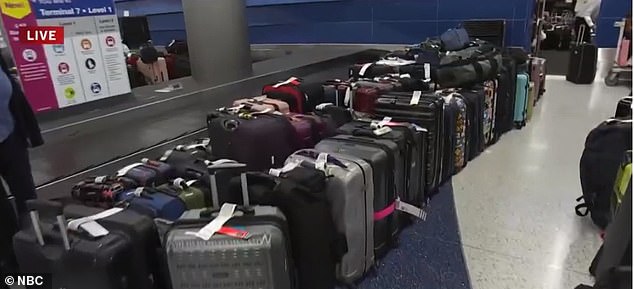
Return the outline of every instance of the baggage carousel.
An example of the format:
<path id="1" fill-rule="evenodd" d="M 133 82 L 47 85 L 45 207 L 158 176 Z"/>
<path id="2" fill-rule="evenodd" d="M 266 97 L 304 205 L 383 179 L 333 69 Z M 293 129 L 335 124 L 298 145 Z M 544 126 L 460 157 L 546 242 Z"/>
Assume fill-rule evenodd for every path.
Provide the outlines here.
<path id="1" fill-rule="evenodd" d="M 40 198 L 53 198 L 67 196 L 72 185 L 85 177 L 109 174 L 126 165 L 145 157 L 157 157 L 165 150 L 177 144 L 198 138 L 207 136 L 205 120 L 208 112 L 231 103 L 235 99 L 259 95 L 264 84 L 282 80 L 292 76 L 299 76 L 309 81 L 336 78 L 347 78 L 347 65 L 373 59 L 385 53 L 385 47 L 374 47 L 350 45 L 317 45 L 313 46 L 266 46 L 273 51 L 282 49 L 285 53 L 273 53 L 278 57 L 254 63 L 252 76 L 232 82 L 212 86 L 198 83 L 190 77 L 175 80 L 160 85 L 135 88 L 132 94 L 112 98 L 39 116 L 42 130 L 46 144 L 31 151 L 31 161 L 33 174 Z M 182 83 L 183 89 L 168 93 L 154 92 L 172 83 Z"/>

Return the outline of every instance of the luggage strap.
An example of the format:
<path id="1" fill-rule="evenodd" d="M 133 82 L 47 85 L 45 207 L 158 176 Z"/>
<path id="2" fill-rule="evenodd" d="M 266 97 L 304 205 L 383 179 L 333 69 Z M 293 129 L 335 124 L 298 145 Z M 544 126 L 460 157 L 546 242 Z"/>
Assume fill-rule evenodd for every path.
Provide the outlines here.
<path id="1" fill-rule="evenodd" d="M 374 221 L 378 221 L 382 220 L 386 218 L 393 213 L 396 209 L 396 201 L 393 202 L 383 209 L 379 211 L 374 213 Z"/>
<path id="2" fill-rule="evenodd" d="M 111 208 L 113 209 L 106 210 L 97 214 L 73 220 L 68 223 L 68 229 L 75 231 L 79 231 L 79 228 L 81 228 L 93 237 L 100 237 L 109 234 L 109 231 L 95 221 L 102 219 L 107 218 L 116 214 L 124 210 L 124 208 Z"/>

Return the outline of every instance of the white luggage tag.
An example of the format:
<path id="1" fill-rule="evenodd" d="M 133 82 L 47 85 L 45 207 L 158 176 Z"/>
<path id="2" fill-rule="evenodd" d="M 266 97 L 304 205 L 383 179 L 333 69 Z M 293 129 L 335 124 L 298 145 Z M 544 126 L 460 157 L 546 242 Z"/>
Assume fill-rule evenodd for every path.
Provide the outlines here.
<path id="1" fill-rule="evenodd" d="M 402 74 L 398 76 L 402 79 L 405 78 L 411 78 L 411 75 L 409 74 Z"/>
<path id="2" fill-rule="evenodd" d="M 352 107 L 353 89 L 356 85 L 356 83 L 351 83 L 346 89 L 345 95 L 344 98 L 344 105 L 348 107 Z"/>
<path id="3" fill-rule="evenodd" d="M 294 161 L 287 163 L 282 169 L 276 169 L 272 168 L 269 170 L 269 174 L 274 176 L 279 177 L 284 173 L 288 172 L 294 169 L 300 165 L 300 161 Z"/>
<path id="4" fill-rule="evenodd" d="M 410 105 L 418 105 L 420 101 L 420 99 L 422 95 L 422 91 L 418 91 L 418 90 L 413 92 L 412 97 L 410 101 Z"/>
<path id="5" fill-rule="evenodd" d="M 212 236 L 220 230 L 226 222 L 230 220 L 233 216 L 237 205 L 235 204 L 227 203 L 223 204 L 217 217 L 198 231 L 199 232 L 185 232 L 185 234 L 195 236 L 206 241 L 210 240 Z"/>
<path id="6" fill-rule="evenodd" d="M 133 163 L 135 164 L 131 164 L 123 168 L 118 171 L 117 172 L 116 176 L 119 177 L 126 175 L 130 170 L 136 167 L 143 165 L 143 163 Z"/>
<path id="7" fill-rule="evenodd" d="M 374 130 L 373 133 L 378 136 L 381 136 L 386 134 L 392 131 L 392 128 L 388 126 L 384 126 Z"/>
<path id="8" fill-rule="evenodd" d="M 315 162 L 315 169 L 322 171 L 325 173 L 327 172 L 327 166 L 328 154 L 326 153 L 320 153 L 317 158 Z"/>
<path id="9" fill-rule="evenodd" d="M 94 180 L 94 182 L 99 184 L 104 182 L 108 177 L 109 176 L 98 176 L 100 177 L 96 177 Z"/>
<path id="10" fill-rule="evenodd" d="M 315 107 L 317 111 L 318 110 L 322 110 L 328 106 L 332 106 L 335 104 L 329 103 L 324 103 L 320 104 Z"/>
<path id="11" fill-rule="evenodd" d="M 286 85 L 290 83 L 298 80 L 299 79 L 295 77 L 291 77 L 285 81 L 278 83 L 272 86 L 275 88 L 278 88 L 283 85 Z"/>
<path id="12" fill-rule="evenodd" d="M 159 160 L 159 161 L 163 162 L 167 161 L 167 160 L 169 157 L 173 152 L 173 150 L 169 149 L 171 150 L 167 150 L 164 154 Z"/>
<path id="13" fill-rule="evenodd" d="M 424 81 L 427 82 L 431 81 L 431 64 L 429 63 L 424 63 Z"/>
<path id="14" fill-rule="evenodd" d="M 402 211 L 412 215 L 424 221 L 425 221 L 427 217 L 427 213 L 426 211 L 422 209 L 407 203 L 403 202 L 402 202 L 399 197 L 396 201 L 396 210 Z"/>
<path id="15" fill-rule="evenodd" d="M 369 68 L 373 63 L 367 63 L 363 65 L 360 70 L 359 73 L 360 76 L 364 76 L 367 71 Z"/>
<path id="16" fill-rule="evenodd" d="M 417 132 L 425 132 L 429 131 L 427 129 L 420 126 L 414 123 L 411 123 L 411 125 L 415 128 Z"/>
<path id="17" fill-rule="evenodd" d="M 97 214 L 73 220 L 68 223 L 68 230 L 79 231 L 80 228 L 86 232 L 94 238 L 104 236 L 110 233 L 109 231 L 95 221 L 109 217 L 118 213 L 124 210 L 123 208 L 111 208 L 113 209 L 106 210 Z"/>

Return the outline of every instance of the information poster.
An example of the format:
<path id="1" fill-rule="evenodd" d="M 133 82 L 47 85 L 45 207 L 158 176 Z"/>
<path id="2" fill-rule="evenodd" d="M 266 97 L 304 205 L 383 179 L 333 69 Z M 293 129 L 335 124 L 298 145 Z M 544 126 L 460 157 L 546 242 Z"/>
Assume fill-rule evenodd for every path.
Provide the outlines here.
<path id="1" fill-rule="evenodd" d="M 35 112 L 52 110 L 131 92 L 115 8 L 113 0 L 0 0 L 2 19 L 7 34 L 7 39 L 13 53 L 24 91 Z M 19 40 L 19 28 L 31 26 L 59 26 L 64 28 L 64 44 L 50 45 L 25 44 Z"/>

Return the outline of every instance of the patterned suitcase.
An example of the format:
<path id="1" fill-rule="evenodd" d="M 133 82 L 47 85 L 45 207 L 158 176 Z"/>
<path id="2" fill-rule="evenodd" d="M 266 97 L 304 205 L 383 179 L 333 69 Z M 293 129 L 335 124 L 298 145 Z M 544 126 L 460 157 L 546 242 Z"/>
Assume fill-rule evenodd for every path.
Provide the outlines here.
<path id="1" fill-rule="evenodd" d="M 338 232 L 345 236 L 348 249 L 342 258 L 337 270 L 337 278 L 342 282 L 350 284 L 358 280 L 369 270 L 374 266 L 374 250 L 373 219 L 369 217 L 373 214 L 374 191 L 373 174 L 371 165 L 362 159 L 349 155 L 330 153 L 325 156 L 325 167 L 331 176 L 326 185 L 326 194 L 329 201 L 332 205 L 332 216 Z M 304 165 L 314 167 L 320 158 L 320 154 L 326 154 L 315 150 L 300 150 L 288 158 L 286 164 L 300 162 Z"/>
<path id="2" fill-rule="evenodd" d="M 214 203 L 214 209 L 203 209 L 186 211 L 177 222 L 161 224 L 159 230 L 163 239 L 164 254 L 169 272 L 172 289 L 198 288 L 203 289 L 223 288 L 232 289 L 260 288 L 267 289 L 282 289 L 295 288 L 294 268 L 291 256 L 291 246 L 286 218 L 278 208 L 267 206 L 249 206 L 246 175 L 241 173 L 242 195 L 245 206 L 226 204 L 218 211 L 218 202 Z M 191 233 L 193 232 L 201 233 L 210 228 L 210 223 L 219 222 L 215 233 L 208 238 Z M 216 231 L 227 228 L 236 230 L 249 235 L 240 237 L 230 236 Z M 217 188 L 212 180 L 212 192 L 217 193 Z M 230 218 L 225 222 L 220 222 L 222 218 Z M 214 169 L 222 169 L 220 165 Z M 217 195 L 214 200 L 218 200 Z"/>
<path id="3" fill-rule="evenodd" d="M 342 135 L 326 139 L 317 144 L 315 150 L 332 153 L 346 154 L 361 158 L 372 165 L 374 182 L 374 246 L 375 256 L 380 257 L 385 255 L 393 244 L 398 234 L 399 229 L 399 225 L 397 217 L 394 213 L 397 190 L 403 187 L 402 180 L 402 171 L 396 164 L 402 163 L 402 158 L 395 143 L 391 141 L 377 140 L 367 138 Z"/>
<path id="4" fill-rule="evenodd" d="M 484 82 L 485 107 L 484 116 L 484 124 L 483 131 L 485 139 L 485 145 L 490 145 L 494 142 L 495 138 L 494 132 L 495 126 L 496 106 L 497 102 L 497 80 L 490 80 Z"/>
<path id="5" fill-rule="evenodd" d="M 461 95 L 457 93 L 453 92 L 443 97 L 444 98 L 446 106 L 451 106 L 454 111 L 452 124 L 453 122 L 455 125 L 454 133 L 451 137 L 453 145 L 453 150 L 452 152 L 454 164 L 454 168 L 453 175 L 459 172 L 467 165 L 467 158 L 466 154 L 467 148 L 466 140 L 467 126 L 467 107 Z"/>

